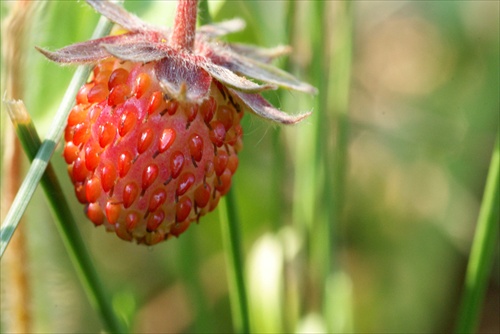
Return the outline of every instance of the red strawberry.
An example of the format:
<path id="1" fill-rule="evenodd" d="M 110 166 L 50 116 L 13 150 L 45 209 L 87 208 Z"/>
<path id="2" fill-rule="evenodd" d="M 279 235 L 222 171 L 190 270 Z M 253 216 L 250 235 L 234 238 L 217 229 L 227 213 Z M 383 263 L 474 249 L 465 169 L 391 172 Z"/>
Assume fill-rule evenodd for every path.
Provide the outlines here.
<path id="1" fill-rule="evenodd" d="M 173 32 L 150 26 L 116 5 L 105 1 L 87 1 L 98 11 L 123 27 L 128 33 L 72 45 L 55 52 L 38 49 L 50 59 L 62 63 L 95 63 L 92 80 L 81 88 L 76 98 L 76 104 L 69 116 L 65 136 L 64 155 L 78 200 L 86 205 L 85 212 L 91 221 L 116 233 L 120 238 L 150 245 L 182 233 L 191 222 L 215 208 L 220 198 L 228 191 L 238 164 L 237 154 L 242 146 L 242 130 L 240 123 L 244 108 L 268 119 L 287 124 L 296 123 L 308 115 L 289 116 L 274 108 L 257 93 L 265 89 L 276 89 L 275 85 L 313 93 L 314 88 L 297 80 L 290 75 L 263 63 L 282 53 L 282 48 L 269 52 L 253 47 L 237 45 L 223 45 L 211 41 L 213 37 L 240 29 L 241 21 L 235 20 L 216 25 L 202 26 L 195 36 L 196 1 L 180 0 Z M 234 72 L 268 82 L 260 86 Z M 245 52 L 248 56 L 240 56 L 239 51 Z"/>
<path id="2" fill-rule="evenodd" d="M 152 63 L 144 64 L 125 62 L 112 58 L 101 62 L 94 68 L 94 79 L 81 88 L 77 96 L 77 104 L 70 114 L 66 130 L 64 155 L 79 200 L 86 205 L 86 215 L 97 225 L 104 224 L 109 231 L 114 230 L 120 238 L 154 244 L 171 235 L 177 236 L 202 215 L 214 209 L 220 197 L 227 192 L 238 163 L 237 153 L 241 148 L 242 129 L 239 123 L 243 113 L 240 107 L 229 99 L 225 87 L 214 82 L 209 91 L 209 97 L 200 104 L 179 101 L 165 96 L 158 82 L 154 78 L 154 67 Z"/>

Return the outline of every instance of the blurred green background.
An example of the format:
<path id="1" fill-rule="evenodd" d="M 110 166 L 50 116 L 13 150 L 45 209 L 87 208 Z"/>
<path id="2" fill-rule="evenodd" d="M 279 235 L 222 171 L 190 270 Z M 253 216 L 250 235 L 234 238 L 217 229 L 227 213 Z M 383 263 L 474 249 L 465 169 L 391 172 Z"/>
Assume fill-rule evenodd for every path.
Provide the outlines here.
<path id="1" fill-rule="evenodd" d="M 292 44 L 294 52 L 276 64 L 321 89 L 314 97 L 294 92 L 274 92 L 266 96 L 276 105 L 290 113 L 313 110 L 313 116 L 293 127 L 275 126 L 247 113 L 244 119 L 244 147 L 233 183 L 241 222 L 252 326 L 254 332 L 450 332 L 454 327 L 469 252 L 499 120 L 500 102 L 500 3 L 496 1 L 367 1 L 347 3 L 339 1 L 208 1 L 215 22 L 237 16 L 248 22 L 245 31 L 228 36 L 228 40 L 270 47 L 280 44 Z M 232 332 L 232 324 L 218 211 L 214 211 L 178 238 L 150 248 L 127 243 L 88 222 L 73 195 L 60 147 L 52 159 L 104 284 L 109 288 L 116 310 L 136 332 Z M 92 310 L 62 244 L 43 194 L 39 189 L 30 205 L 25 218 L 30 259 L 27 265 L 32 292 L 33 331 L 54 333 L 99 332 L 102 328 L 99 316 Z M 34 49 L 35 45 L 54 49 L 89 38 L 99 18 L 84 2 L 50 1 L 37 3 L 25 49 L 25 102 L 42 137 L 47 131 L 74 69 L 49 63 Z M 480 323 L 480 333 L 499 333 L 500 286 L 498 246 Z M 148 22 L 171 26 L 175 5 L 173 1 L 125 1 L 125 7 Z M 10 310 L 5 298 L 11 286 L 2 284 L 1 330 L 8 331 Z M 2 25 L 14 2 L 1 1 Z M 348 86 L 348 109 L 342 106 L 342 90 Z M 2 108 L 2 134 L 9 122 Z M 2 283 L 9 268 L 2 264 Z M 352 42 L 352 59 L 345 49 Z M 352 40 L 346 31 L 352 21 Z"/>

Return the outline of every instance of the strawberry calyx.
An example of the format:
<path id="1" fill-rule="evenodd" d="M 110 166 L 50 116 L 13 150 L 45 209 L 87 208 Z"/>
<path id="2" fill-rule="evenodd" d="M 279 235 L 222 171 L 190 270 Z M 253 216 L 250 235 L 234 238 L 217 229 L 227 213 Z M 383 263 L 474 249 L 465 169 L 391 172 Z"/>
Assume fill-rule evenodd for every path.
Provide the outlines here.
<path id="1" fill-rule="evenodd" d="M 249 110 L 259 116 L 275 122 L 286 124 L 294 124 L 310 115 L 310 111 L 297 115 L 288 115 L 269 104 L 264 103 L 261 98 L 249 98 L 247 94 L 257 94 L 265 90 L 273 90 L 279 87 L 314 94 L 318 91 L 308 84 L 301 82 L 291 75 L 262 61 L 263 49 L 249 46 L 243 47 L 236 45 L 222 43 L 214 38 L 230 33 L 241 30 L 245 24 L 239 19 L 203 26 L 193 33 L 193 21 L 196 17 L 195 1 L 189 0 L 180 1 L 176 17 L 177 22 L 188 20 L 184 25 L 177 24 L 172 31 L 157 27 L 146 23 L 116 4 L 106 1 L 86 0 L 94 9 L 114 22 L 120 25 L 129 32 L 125 34 L 97 39 L 71 45 L 53 52 L 40 48 L 36 48 L 49 59 L 62 64 L 82 64 L 95 63 L 111 56 L 124 60 L 144 63 L 158 61 L 158 67 L 155 74 L 158 81 L 162 82 L 165 93 L 189 102 L 200 103 L 208 97 L 209 82 L 213 78 L 230 89 L 234 96 Z M 271 59 L 282 54 L 281 48 L 272 52 L 267 51 L 267 57 Z M 246 78 L 260 80 L 264 84 L 258 84 Z M 245 50 L 245 55 L 241 54 L 238 50 Z"/>

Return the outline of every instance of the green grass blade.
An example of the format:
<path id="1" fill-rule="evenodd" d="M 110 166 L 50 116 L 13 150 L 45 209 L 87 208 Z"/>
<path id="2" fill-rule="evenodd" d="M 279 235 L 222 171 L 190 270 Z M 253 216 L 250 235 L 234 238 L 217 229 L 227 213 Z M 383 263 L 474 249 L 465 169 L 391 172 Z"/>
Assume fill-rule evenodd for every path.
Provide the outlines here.
<path id="1" fill-rule="evenodd" d="M 332 86 L 332 90 L 324 83 L 321 88 L 326 89 L 330 94 L 323 94 L 320 104 L 327 109 L 322 110 L 324 119 L 321 123 L 322 127 L 317 138 L 317 145 L 321 145 L 325 175 L 325 185 L 322 196 L 323 202 L 321 206 L 325 208 L 325 224 L 327 228 L 325 248 L 324 247 L 325 265 L 323 312 L 328 330 L 334 332 L 347 330 L 338 326 L 346 326 L 347 320 L 338 317 L 349 317 L 348 304 L 348 283 L 349 279 L 337 263 L 339 250 L 339 234 L 342 214 L 344 210 L 346 193 L 346 174 L 348 166 L 349 116 L 348 116 L 351 79 L 353 39 L 353 13 L 352 2 L 348 0 L 337 3 L 338 12 L 333 28 L 333 40 L 337 45 L 337 50 L 331 59 L 330 77 L 324 79 Z M 334 287 L 340 285 L 343 289 L 342 306 L 339 307 L 339 296 L 336 292 Z M 336 143 L 332 149 L 325 142 Z M 331 112 L 331 122 L 328 118 L 327 110 Z M 325 139 L 330 136 L 330 141 Z"/>
<path id="2" fill-rule="evenodd" d="M 206 0 L 200 0 L 198 6 L 198 19 L 199 25 L 203 25 L 210 24 L 212 21 L 211 16 L 209 12 L 208 1 Z"/>
<path id="3" fill-rule="evenodd" d="M 65 94 L 46 138 L 41 145 L 19 190 L 7 214 L 0 230 L 0 259 L 4 252 L 40 181 L 46 169 L 64 130 L 65 125 L 68 114 L 73 105 L 76 94 L 78 90 L 88 78 L 91 70 L 89 66 L 79 66 L 76 71 Z M 92 36 L 92 39 L 107 35 L 111 31 L 112 23 L 102 17 L 99 22 Z"/>
<path id="4" fill-rule="evenodd" d="M 79 277 L 93 306 L 99 313 L 105 326 L 110 332 L 121 333 L 127 332 L 114 312 L 109 298 L 104 287 L 101 282 L 79 232 L 77 225 L 51 164 L 48 163 L 46 170 L 42 177 L 40 182 L 56 217 L 56 221 L 58 229 L 62 237 L 64 244 L 77 271 Z M 41 145 L 41 141 L 34 126 L 22 102 L 12 102 L 8 101 L 6 105 L 24 149 L 30 160 L 34 159 Z"/>
<path id="5" fill-rule="evenodd" d="M 496 243 L 498 239 L 500 191 L 500 131 L 497 138 L 491 161 L 484 194 L 479 214 L 478 221 L 471 251 L 466 275 L 464 291 L 456 329 L 456 333 L 469 333 L 473 332 L 477 326 L 479 313 L 481 309 L 491 267 Z"/>
<path id="6" fill-rule="evenodd" d="M 246 287 L 243 272 L 244 266 L 241 248 L 241 240 L 239 228 L 239 222 L 236 203 L 233 190 L 230 190 L 226 196 L 221 199 L 219 206 L 220 219 L 228 273 L 229 291 L 233 323 L 236 333 L 250 333 L 250 328 L 248 306 Z"/>

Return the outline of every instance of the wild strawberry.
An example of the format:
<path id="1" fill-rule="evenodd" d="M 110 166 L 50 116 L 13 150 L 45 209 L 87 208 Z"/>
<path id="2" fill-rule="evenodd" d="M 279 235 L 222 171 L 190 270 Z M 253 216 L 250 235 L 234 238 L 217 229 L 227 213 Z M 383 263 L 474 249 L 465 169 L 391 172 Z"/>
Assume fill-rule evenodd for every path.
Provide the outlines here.
<path id="1" fill-rule="evenodd" d="M 286 124 L 293 124 L 310 115 L 289 116 L 274 108 L 257 93 L 264 90 L 282 87 L 312 93 L 316 90 L 288 74 L 265 63 L 284 52 L 282 48 L 269 51 L 249 46 L 224 44 L 212 41 L 215 37 L 241 29 L 243 24 L 241 20 L 233 20 L 214 25 L 202 26 L 195 35 L 196 1 L 180 0 L 173 31 L 165 30 L 147 24 L 118 6 L 106 1 L 86 1 L 99 12 L 124 28 L 127 33 L 72 45 L 54 52 L 39 49 L 47 58 L 60 63 L 95 63 L 91 79 L 77 93 L 75 106 L 69 115 L 65 136 L 64 156 L 78 200 L 84 204 L 86 215 L 96 225 L 103 225 L 123 239 L 153 245 L 171 236 L 177 236 L 187 229 L 189 224 L 215 208 L 221 196 L 227 193 L 238 164 L 237 154 L 242 148 L 242 129 L 240 122 L 245 109 L 270 120 Z M 246 75 L 265 83 L 258 84 L 239 75 Z"/>

